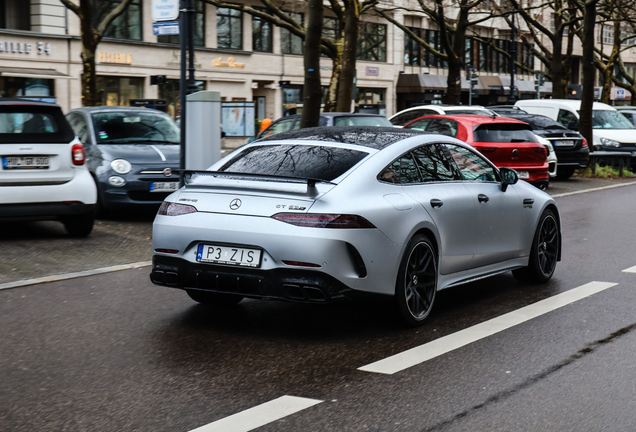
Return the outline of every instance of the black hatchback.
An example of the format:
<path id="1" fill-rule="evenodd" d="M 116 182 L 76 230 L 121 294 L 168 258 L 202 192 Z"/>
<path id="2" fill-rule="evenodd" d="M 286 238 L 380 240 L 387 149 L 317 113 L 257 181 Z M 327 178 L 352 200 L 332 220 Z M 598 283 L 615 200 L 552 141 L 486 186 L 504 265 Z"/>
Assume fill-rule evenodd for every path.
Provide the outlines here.
<path id="1" fill-rule="evenodd" d="M 562 124 L 543 115 L 508 113 L 501 115 L 520 120 L 529 124 L 535 134 L 549 140 L 553 146 L 558 159 L 557 179 L 567 179 L 571 177 L 576 169 L 583 168 L 587 166 L 589 158 L 589 150 L 587 142 L 583 136 L 579 133 L 565 128 Z"/>

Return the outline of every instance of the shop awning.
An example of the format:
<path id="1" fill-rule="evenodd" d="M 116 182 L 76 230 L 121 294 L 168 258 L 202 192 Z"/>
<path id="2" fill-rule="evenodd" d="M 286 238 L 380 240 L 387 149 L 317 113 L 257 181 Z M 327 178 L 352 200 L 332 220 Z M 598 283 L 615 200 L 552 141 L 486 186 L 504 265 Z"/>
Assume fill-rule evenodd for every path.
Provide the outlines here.
<path id="1" fill-rule="evenodd" d="M 447 76 L 440 75 L 420 74 L 400 74 L 397 81 L 396 90 L 397 93 L 421 93 L 427 91 L 445 91 L 447 88 Z"/>
<path id="2" fill-rule="evenodd" d="M 503 90 L 503 84 L 499 76 L 480 76 L 479 79 L 487 90 Z"/>
<path id="3" fill-rule="evenodd" d="M 40 79 L 77 79 L 53 69 L 44 69 L 24 68 L 20 68 L 0 67 L 0 76 L 5 77 L 39 78 Z"/>

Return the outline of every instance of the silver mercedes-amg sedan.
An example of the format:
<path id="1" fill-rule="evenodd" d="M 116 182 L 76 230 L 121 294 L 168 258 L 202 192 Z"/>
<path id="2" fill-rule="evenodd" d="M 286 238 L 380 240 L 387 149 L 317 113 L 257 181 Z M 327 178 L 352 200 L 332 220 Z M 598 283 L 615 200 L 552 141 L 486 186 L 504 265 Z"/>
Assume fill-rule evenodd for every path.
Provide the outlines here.
<path id="1" fill-rule="evenodd" d="M 520 180 L 514 170 L 496 167 L 467 144 L 446 136 L 393 128 L 333 127 L 305 129 L 272 136 L 242 147 L 204 171 L 185 171 L 183 187 L 165 199 L 153 224 L 153 263 L 151 279 L 155 284 L 183 289 L 197 302 L 222 306 L 234 304 L 244 298 L 273 299 L 322 304 L 360 292 L 391 295 L 398 311 L 408 325 L 419 325 L 429 316 L 438 290 L 508 271 L 518 278 L 544 283 L 550 279 L 561 256 L 560 216 L 555 201 L 547 194 Z"/>

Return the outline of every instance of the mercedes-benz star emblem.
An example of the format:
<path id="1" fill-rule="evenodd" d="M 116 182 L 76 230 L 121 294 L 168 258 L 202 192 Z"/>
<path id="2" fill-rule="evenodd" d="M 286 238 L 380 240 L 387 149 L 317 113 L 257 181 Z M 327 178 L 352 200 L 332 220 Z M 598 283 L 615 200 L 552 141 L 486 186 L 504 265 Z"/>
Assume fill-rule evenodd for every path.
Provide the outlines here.
<path id="1" fill-rule="evenodd" d="M 240 207 L 242 203 L 240 199 L 233 199 L 230 203 L 229 207 L 230 207 L 231 210 L 236 210 Z"/>
<path id="2" fill-rule="evenodd" d="M 169 177 L 172 175 L 171 169 L 169 168 L 165 168 L 163 171 L 164 176 Z"/>

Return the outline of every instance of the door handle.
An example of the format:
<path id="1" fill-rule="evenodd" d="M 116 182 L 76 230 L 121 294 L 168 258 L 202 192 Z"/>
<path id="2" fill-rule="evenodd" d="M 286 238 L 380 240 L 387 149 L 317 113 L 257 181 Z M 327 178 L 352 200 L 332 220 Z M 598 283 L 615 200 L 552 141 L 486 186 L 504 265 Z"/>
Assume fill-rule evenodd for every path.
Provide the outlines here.
<path id="1" fill-rule="evenodd" d="M 433 208 L 440 208 L 443 204 L 443 202 L 441 200 L 437 199 L 432 199 L 431 198 L 430 203 Z"/>
<path id="2" fill-rule="evenodd" d="M 478 197 L 479 202 L 482 203 L 487 203 L 489 201 L 489 197 L 483 194 L 479 194 Z"/>

